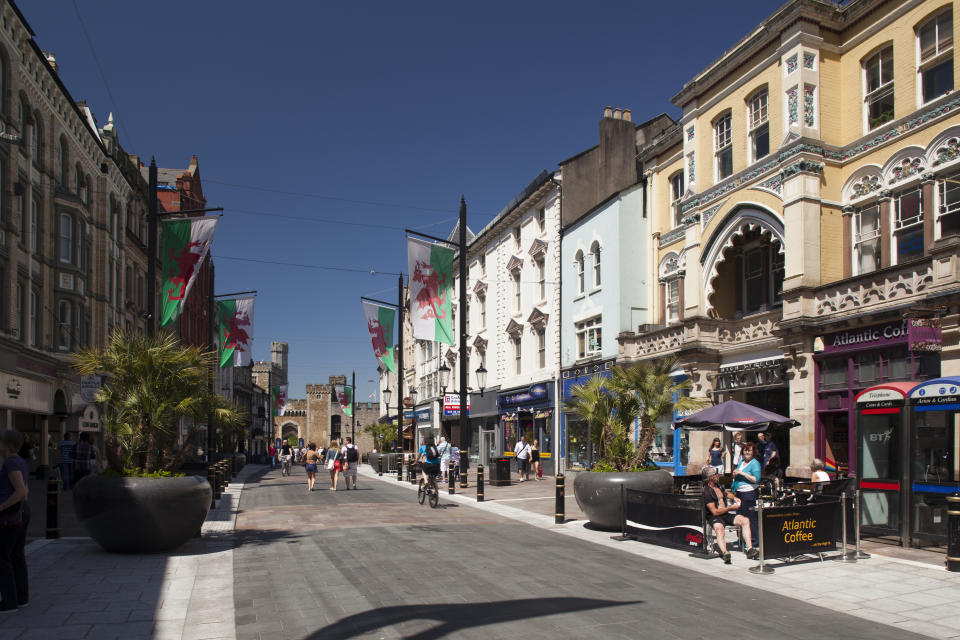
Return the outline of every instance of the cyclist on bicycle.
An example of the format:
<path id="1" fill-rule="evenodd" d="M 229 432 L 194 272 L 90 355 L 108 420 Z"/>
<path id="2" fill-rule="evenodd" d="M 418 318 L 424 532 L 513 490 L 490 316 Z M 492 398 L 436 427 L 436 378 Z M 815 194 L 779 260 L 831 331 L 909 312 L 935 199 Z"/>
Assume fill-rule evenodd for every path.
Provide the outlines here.
<path id="1" fill-rule="evenodd" d="M 426 484 L 430 483 L 431 477 L 435 477 L 440 474 L 441 470 L 440 465 L 440 453 L 435 443 L 433 435 L 427 435 L 423 444 L 419 449 L 417 461 L 421 463 L 421 476 Z"/>
<path id="2" fill-rule="evenodd" d="M 280 455 L 282 475 L 289 475 L 291 470 L 292 448 L 288 441 L 282 444 Z"/>

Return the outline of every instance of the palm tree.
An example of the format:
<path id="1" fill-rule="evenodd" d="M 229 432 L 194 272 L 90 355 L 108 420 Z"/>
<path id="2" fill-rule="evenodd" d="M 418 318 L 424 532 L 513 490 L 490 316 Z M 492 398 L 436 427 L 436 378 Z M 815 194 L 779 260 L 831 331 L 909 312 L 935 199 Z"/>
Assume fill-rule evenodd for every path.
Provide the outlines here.
<path id="1" fill-rule="evenodd" d="M 639 406 L 633 393 L 620 393 L 610 385 L 610 381 L 600 376 L 593 376 L 587 382 L 573 387 L 570 398 L 565 404 L 565 410 L 587 423 L 591 440 L 597 447 L 599 461 L 610 465 L 619 471 L 629 468 L 633 458 L 633 447 L 629 438 L 630 427 L 636 418 Z"/>
<path id="2" fill-rule="evenodd" d="M 104 348 L 82 350 L 76 354 L 74 368 L 81 375 L 101 374 L 106 378 L 96 397 L 103 406 L 103 421 L 107 434 L 107 456 L 111 467 L 117 471 L 133 466 L 147 473 L 178 468 L 196 445 L 199 422 L 211 414 L 224 429 L 235 430 L 243 421 L 239 411 L 209 389 L 217 362 L 216 353 L 183 344 L 169 332 L 151 336 L 129 331 L 115 331 Z M 189 418 L 191 425 L 183 443 L 178 443 L 179 424 L 183 418 Z"/>
<path id="3" fill-rule="evenodd" d="M 675 411 L 689 411 L 701 408 L 705 405 L 705 401 L 691 398 L 686 393 L 693 387 L 690 379 L 678 380 L 670 374 L 678 367 L 678 360 L 674 355 L 649 362 L 639 362 L 628 367 L 616 367 L 613 371 L 610 384 L 610 388 L 621 394 L 628 393 L 634 395 L 638 404 L 638 415 L 640 423 L 638 442 L 634 455 L 633 466 L 643 465 L 647 462 L 651 446 L 655 435 L 656 422 L 663 417 L 672 417 Z"/>

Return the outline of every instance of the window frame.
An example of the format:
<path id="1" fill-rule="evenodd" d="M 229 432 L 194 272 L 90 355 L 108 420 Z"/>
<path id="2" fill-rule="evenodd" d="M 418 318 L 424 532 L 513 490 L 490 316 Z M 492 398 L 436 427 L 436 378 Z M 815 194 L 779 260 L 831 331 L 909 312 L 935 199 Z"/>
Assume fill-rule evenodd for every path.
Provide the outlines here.
<path id="1" fill-rule="evenodd" d="M 885 44 L 866 57 L 861 61 L 862 91 L 864 106 L 864 131 L 868 132 L 878 128 L 895 119 L 895 86 L 894 47 L 893 42 Z M 870 112 L 874 103 L 888 97 L 894 100 L 894 109 L 889 118 L 872 124 Z M 876 59 L 877 75 L 879 79 L 879 85 L 872 91 L 869 87 L 871 62 Z M 889 53 L 890 72 L 891 76 L 886 82 L 883 71 L 884 67 L 885 53 Z"/>
<path id="2" fill-rule="evenodd" d="M 891 265 L 901 264 L 904 260 L 900 250 L 900 241 L 903 236 L 918 234 L 923 244 L 923 222 L 925 214 L 925 204 L 923 196 L 923 189 L 919 184 L 898 191 L 893 194 L 891 199 L 892 203 L 891 210 L 892 215 L 891 244 Z M 917 196 L 917 213 L 906 221 L 902 220 L 902 201 L 904 197 L 913 194 Z M 922 247 L 920 255 L 924 254 L 926 247 Z M 917 259 L 916 255 L 909 260 Z"/>
<path id="3" fill-rule="evenodd" d="M 672 174 L 669 179 L 670 191 L 670 205 L 672 209 L 673 227 L 677 227 L 681 224 L 680 215 L 680 208 L 679 204 L 685 192 L 685 175 L 682 169 Z"/>
<path id="4" fill-rule="evenodd" d="M 936 196 L 938 199 L 938 206 L 935 207 L 935 234 L 938 239 L 947 235 L 960 234 L 960 171 L 956 171 L 950 174 L 937 176 Z M 952 181 L 955 185 L 956 199 L 951 208 L 947 203 L 947 181 Z M 952 220 L 955 220 L 955 230 L 948 232 L 948 234 L 944 234 L 943 227 L 943 220 L 953 215 Z"/>
<path id="5" fill-rule="evenodd" d="M 522 286 L 520 270 L 515 270 L 511 275 L 513 280 L 514 288 L 513 296 L 514 298 L 514 313 L 520 313 L 522 309 Z"/>
<path id="6" fill-rule="evenodd" d="M 59 226 L 58 231 L 58 263 L 75 265 L 75 246 L 76 238 L 75 221 L 72 215 L 66 212 L 60 212 L 58 219 Z M 65 235 L 65 229 L 70 232 Z M 65 220 L 68 224 L 65 226 Z"/>
<path id="7" fill-rule="evenodd" d="M 40 290 L 32 286 L 30 291 L 29 312 L 29 317 L 28 321 L 31 333 L 29 343 L 30 347 L 39 348 L 40 342 L 39 338 L 40 330 Z"/>
<path id="8" fill-rule="evenodd" d="M 515 375 L 522 375 L 522 335 L 518 332 L 512 339 L 514 349 L 515 371 Z"/>
<path id="9" fill-rule="evenodd" d="M 918 105 L 925 105 L 955 90 L 953 73 L 950 74 L 951 82 L 951 87 L 926 100 L 926 74 L 945 65 L 949 64 L 953 72 L 953 52 L 954 46 L 953 23 L 953 5 L 937 12 L 930 16 L 918 25 L 915 30 L 916 62 L 918 78 L 917 86 L 918 98 Z M 935 29 L 935 35 L 934 52 L 924 59 L 922 44 L 922 32 L 932 24 Z M 950 27 L 949 45 L 941 50 L 940 20 L 949 14 L 949 19 L 945 21 Z"/>
<path id="10" fill-rule="evenodd" d="M 29 247 L 31 252 L 37 256 L 41 255 L 41 248 L 40 235 L 42 231 L 40 197 L 34 192 L 31 199 L 30 214 Z"/>
<path id="11" fill-rule="evenodd" d="M 854 275 L 862 275 L 873 272 L 881 268 L 882 264 L 881 213 L 879 202 L 874 201 L 857 207 L 851 217 L 852 231 L 852 249 L 853 253 L 852 260 L 853 264 L 856 268 Z M 864 271 L 862 266 L 860 248 L 868 245 L 873 247 L 875 258 L 875 265 L 873 269 Z M 863 232 L 863 213 L 869 210 L 876 210 L 876 228 L 872 231 Z"/>
<path id="12" fill-rule="evenodd" d="M 537 220 L 540 234 L 543 234 L 546 229 L 546 207 L 537 207 Z"/>
<path id="13" fill-rule="evenodd" d="M 681 320 L 679 314 L 680 308 L 679 304 L 680 296 L 680 279 L 677 275 L 669 278 L 664 282 L 665 290 L 665 324 L 669 325 L 677 323 Z M 677 289 L 674 296 L 673 288 Z"/>
<path id="14" fill-rule="evenodd" d="M 542 369 L 546 368 L 546 349 L 545 328 L 542 327 L 536 330 L 538 353 L 538 368 Z"/>
<path id="15" fill-rule="evenodd" d="M 764 87 L 754 92 L 747 100 L 747 120 L 751 164 L 770 155 L 769 92 L 768 88 Z M 764 129 L 767 137 L 767 151 L 762 155 L 757 154 L 757 140 Z M 757 106 L 761 98 L 763 102 L 762 106 Z"/>
<path id="16" fill-rule="evenodd" d="M 579 322 L 575 323 L 575 334 L 577 338 L 577 347 L 578 359 L 602 355 L 602 315 L 597 315 Z M 595 336 L 591 342 L 591 335 Z"/>
<path id="17" fill-rule="evenodd" d="M 577 290 L 577 295 L 583 295 L 585 292 L 585 259 L 583 250 L 578 250 L 575 256 L 575 265 L 578 285 Z"/>
<path id="18" fill-rule="evenodd" d="M 602 276 L 601 253 L 602 249 L 598 240 L 595 240 L 591 245 L 591 253 L 593 264 L 593 286 L 594 290 L 599 289 L 602 285 Z"/>
<path id="19" fill-rule="evenodd" d="M 713 120 L 712 126 L 713 130 L 714 162 L 714 169 L 715 181 L 719 183 L 734 174 L 733 163 L 732 134 L 732 112 L 728 110 Z M 729 152 L 729 173 L 723 175 L 723 160 L 722 156 Z"/>
<path id="20" fill-rule="evenodd" d="M 546 283 L 545 276 L 546 272 L 545 267 L 545 261 L 543 257 L 539 257 L 534 260 L 535 269 L 537 274 L 538 284 L 538 291 L 539 293 L 538 300 L 542 301 L 546 300 Z"/>

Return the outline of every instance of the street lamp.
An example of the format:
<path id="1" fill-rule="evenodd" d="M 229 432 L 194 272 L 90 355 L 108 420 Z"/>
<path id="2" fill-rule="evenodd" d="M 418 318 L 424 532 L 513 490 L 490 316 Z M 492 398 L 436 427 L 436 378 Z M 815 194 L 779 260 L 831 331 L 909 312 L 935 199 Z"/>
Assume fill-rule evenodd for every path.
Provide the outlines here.
<path id="1" fill-rule="evenodd" d="M 382 395 L 385 405 L 389 409 L 390 402 L 392 395 L 392 391 L 389 386 L 382 391 Z"/>
<path id="2" fill-rule="evenodd" d="M 475 371 L 478 386 L 480 390 L 480 396 L 483 397 L 486 384 L 487 371 L 481 362 L 480 367 Z"/>
<path id="3" fill-rule="evenodd" d="M 408 394 L 415 411 L 418 398 L 418 392 L 415 386 L 410 389 Z"/>
<path id="4" fill-rule="evenodd" d="M 439 374 L 439 385 L 444 392 L 444 394 L 449 384 L 450 378 L 451 369 L 444 363 L 442 363 L 438 370 Z"/>

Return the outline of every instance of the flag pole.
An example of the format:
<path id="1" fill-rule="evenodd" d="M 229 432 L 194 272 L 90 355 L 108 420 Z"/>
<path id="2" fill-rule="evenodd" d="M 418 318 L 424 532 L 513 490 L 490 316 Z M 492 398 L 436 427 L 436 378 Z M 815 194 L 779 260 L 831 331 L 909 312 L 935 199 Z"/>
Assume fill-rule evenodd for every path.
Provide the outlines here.
<path id="1" fill-rule="evenodd" d="M 351 399 L 352 407 L 351 441 L 355 446 L 356 435 L 355 437 L 356 417 L 356 381 L 355 370 L 352 373 Z"/>
<path id="2" fill-rule="evenodd" d="M 467 411 L 468 401 L 467 391 L 468 387 L 467 370 L 467 337 L 466 333 L 468 312 L 467 301 L 467 213 L 465 201 L 462 195 L 459 210 L 459 276 L 460 281 L 459 304 L 459 392 L 460 398 L 459 435 L 457 442 L 464 443 L 469 432 L 469 419 Z M 453 479 L 449 478 L 450 492 L 453 493 Z M 450 447 L 454 445 L 451 428 L 451 438 Z"/>
<path id="3" fill-rule="evenodd" d="M 397 448 L 401 453 L 403 448 L 403 339 L 404 315 L 404 288 L 403 277 L 402 273 L 398 277 L 398 305 L 397 344 L 397 409 L 398 413 L 397 438 Z M 415 439 L 417 434 L 412 434 Z M 416 443 L 414 439 L 414 450 Z"/>

